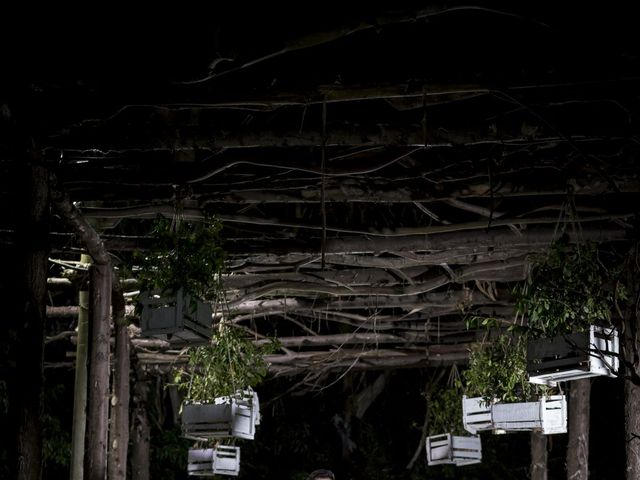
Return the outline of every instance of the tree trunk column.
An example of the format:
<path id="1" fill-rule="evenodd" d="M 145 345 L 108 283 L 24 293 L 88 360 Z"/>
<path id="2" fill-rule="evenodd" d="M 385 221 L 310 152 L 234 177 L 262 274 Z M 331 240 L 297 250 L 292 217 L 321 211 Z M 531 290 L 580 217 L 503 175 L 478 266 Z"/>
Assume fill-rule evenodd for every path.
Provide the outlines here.
<path id="1" fill-rule="evenodd" d="M 134 408 L 132 414 L 132 439 L 131 466 L 132 480 L 150 480 L 150 426 L 147 414 L 148 403 L 149 383 L 144 377 L 134 384 Z"/>
<path id="2" fill-rule="evenodd" d="M 533 431 L 531 434 L 531 480 L 547 480 L 547 440 L 546 436 L 539 432 Z"/>
<path id="3" fill-rule="evenodd" d="M 627 480 L 635 480 L 640 478 L 640 387 L 627 380 L 625 383 L 625 428 L 626 450 L 626 476 Z"/>
<path id="4" fill-rule="evenodd" d="M 84 449 L 86 425 L 87 390 L 88 380 L 87 365 L 89 337 L 89 297 L 88 284 L 79 291 L 79 304 L 77 336 L 75 382 L 74 387 L 74 401 L 72 431 L 71 480 L 84 480 Z M 91 257 L 87 255 L 81 255 L 81 262 L 87 265 L 91 263 Z"/>
<path id="5" fill-rule="evenodd" d="M 9 275 L 12 279 L 7 284 L 9 299 L 14 309 L 2 320 L 7 322 L 7 350 L 9 365 L 13 364 L 7 378 L 9 419 L 14 440 L 8 458 L 13 475 L 19 480 L 40 480 L 42 473 L 42 426 L 44 374 L 43 369 L 47 266 L 48 262 L 49 207 L 48 171 L 37 163 L 38 158 L 35 164 L 19 169 L 17 183 L 22 200 L 16 207 L 16 246 L 8 259 Z"/>
<path id="6" fill-rule="evenodd" d="M 109 397 L 109 378 L 110 374 L 109 361 L 111 285 L 111 268 L 109 264 L 103 265 L 97 264 L 90 267 L 90 293 L 91 351 L 90 355 L 87 432 L 85 462 L 85 479 L 90 480 L 105 480 L 107 476 L 107 460 Z"/>
<path id="7" fill-rule="evenodd" d="M 640 386 L 636 385 L 631 381 L 625 381 L 625 435 L 626 457 L 626 480 L 635 480 L 640 478 Z M 628 306 L 624 326 L 624 358 L 627 363 L 628 375 L 640 373 L 640 346 L 638 340 L 639 328 L 636 307 L 640 298 L 640 291 L 636 282 L 632 300 Z M 638 274 L 635 270 L 631 277 L 632 281 L 637 281 Z"/>
<path id="8" fill-rule="evenodd" d="M 121 291 L 113 291 L 112 304 L 116 341 L 116 346 L 112 402 L 108 467 L 109 473 L 109 480 L 125 480 L 127 469 L 127 456 L 129 437 L 129 413 L 130 349 L 130 343 L 128 327 L 125 317 L 125 301 Z"/>
<path id="9" fill-rule="evenodd" d="M 569 415 L 567 457 L 567 480 L 587 480 L 589 475 L 589 440 L 590 418 L 590 403 L 591 383 L 591 379 L 584 379 L 571 382 L 569 394 Z"/>

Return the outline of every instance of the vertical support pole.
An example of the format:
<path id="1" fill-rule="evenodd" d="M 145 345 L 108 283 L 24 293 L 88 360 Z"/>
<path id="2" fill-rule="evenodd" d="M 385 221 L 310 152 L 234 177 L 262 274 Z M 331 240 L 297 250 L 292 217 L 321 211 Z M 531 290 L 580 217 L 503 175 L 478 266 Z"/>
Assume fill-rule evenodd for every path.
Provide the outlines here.
<path id="1" fill-rule="evenodd" d="M 150 426 L 147 414 L 149 388 L 149 382 L 142 370 L 138 369 L 138 379 L 134 385 L 134 395 L 133 399 L 134 403 L 132 425 L 132 450 L 131 454 L 132 474 L 132 480 L 150 480 Z"/>
<path id="2" fill-rule="evenodd" d="M 5 319 L 9 323 L 8 348 L 9 362 L 14 364 L 8 385 L 9 395 L 8 412 L 15 436 L 14 450 L 9 456 L 17 480 L 40 480 L 42 475 L 43 445 L 42 427 L 44 372 L 43 368 L 46 307 L 46 284 L 48 257 L 49 213 L 48 172 L 39 162 L 39 153 L 33 146 L 32 157 L 26 167 L 18 169 L 22 181 L 20 194 L 23 200 L 19 203 L 16 230 L 15 270 L 14 285 L 10 286 L 12 301 L 16 310 Z"/>
<path id="3" fill-rule="evenodd" d="M 87 389 L 87 370 L 89 325 L 89 292 L 87 283 L 79 292 L 79 309 L 77 333 L 76 359 L 74 393 L 74 401 L 72 431 L 72 446 L 70 476 L 70 480 L 83 480 L 84 450 L 86 423 Z M 91 256 L 82 254 L 80 262 L 87 265 L 91 264 Z"/>
<path id="4" fill-rule="evenodd" d="M 569 399 L 569 415 L 567 455 L 567 480 L 587 480 L 589 476 L 589 443 L 591 379 L 587 378 L 570 382 Z"/>
<path id="5" fill-rule="evenodd" d="M 531 434 L 531 480 L 547 480 L 547 461 L 548 457 L 547 448 L 547 437 L 540 432 L 534 431 Z"/>
<path id="6" fill-rule="evenodd" d="M 107 476 L 107 462 L 109 387 L 110 317 L 111 291 L 111 264 L 95 264 L 90 269 L 90 301 L 91 346 L 89 374 L 88 415 L 86 438 L 85 471 L 85 479 L 90 480 L 105 480 Z"/>
<path id="7" fill-rule="evenodd" d="M 113 376 L 113 388 L 111 404 L 111 420 L 108 465 L 108 474 L 109 480 L 125 480 L 127 471 L 127 459 L 129 436 L 130 353 L 130 343 L 128 326 L 125 316 L 125 301 L 121 290 L 118 286 L 113 288 L 112 297 L 112 309 L 114 320 L 116 343 L 115 362 Z"/>
<path id="8" fill-rule="evenodd" d="M 626 458 L 626 479 L 640 479 L 640 387 L 631 381 L 627 380 L 624 387 L 625 407 L 625 436 Z M 624 336 L 624 357 L 626 361 L 627 375 L 640 374 L 639 358 L 640 344 L 638 340 L 639 328 L 638 315 L 636 306 L 640 300 L 640 290 L 636 284 L 632 305 L 627 309 L 625 321 Z"/>

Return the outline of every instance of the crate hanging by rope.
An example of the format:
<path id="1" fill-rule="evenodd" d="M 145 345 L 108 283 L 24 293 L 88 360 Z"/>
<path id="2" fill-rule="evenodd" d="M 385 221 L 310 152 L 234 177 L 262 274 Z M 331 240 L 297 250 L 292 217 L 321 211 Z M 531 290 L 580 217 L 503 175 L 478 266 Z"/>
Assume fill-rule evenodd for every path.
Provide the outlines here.
<path id="1" fill-rule="evenodd" d="M 428 465 L 452 464 L 458 466 L 462 466 L 480 463 L 482 459 L 481 440 L 479 436 L 459 436 L 446 433 L 445 434 L 429 436 L 426 440 L 426 449 Z"/>
<path id="2" fill-rule="evenodd" d="M 142 335 L 169 341 L 170 343 L 178 345 L 204 345 L 211 339 L 212 310 L 209 304 L 193 298 L 187 295 L 181 289 L 173 294 L 162 293 L 157 291 L 141 292 L 138 299 L 142 309 L 140 318 Z"/>
<path id="3" fill-rule="evenodd" d="M 522 431 L 539 431 L 544 434 L 567 433 L 567 407 L 565 395 L 553 395 L 547 397 L 543 397 L 534 402 L 496 403 L 488 403 L 481 397 L 469 398 L 463 395 L 463 422 L 465 430 L 473 434 L 483 431 L 509 432 Z"/>
<path id="4" fill-rule="evenodd" d="M 587 331 L 558 336 L 553 338 L 541 338 L 529 342 L 527 348 L 527 368 L 530 383 L 556 386 L 557 382 L 577 380 L 597 376 L 615 377 L 619 366 L 619 339 L 617 329 L 610 327 L 603 327 L 592 325 Z"/>

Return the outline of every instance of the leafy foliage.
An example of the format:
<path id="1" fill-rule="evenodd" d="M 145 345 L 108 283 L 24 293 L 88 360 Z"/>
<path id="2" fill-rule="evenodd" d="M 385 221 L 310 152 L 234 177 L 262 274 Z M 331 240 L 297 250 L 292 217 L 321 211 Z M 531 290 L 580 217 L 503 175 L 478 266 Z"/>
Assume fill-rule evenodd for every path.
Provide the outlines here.
<path id="1" fill-rule="evenodd" d="M 4 380 L 0 380 L 0 415 L 4 415 L 8 413 L 9 405 L 7 385 Z"/>
<path id="2" fill-rule="evenodd" d="M 261 346 L 256 346 L 244 335 L 243 331 L 223 321 L 218 326 L 210 345 L 190 349 L 187 367 L 176 372 L 175 383 L 184 393 L 187 401 L 203 403 L 212 402 L 216 397 L 230 395 L 239 389 L 256 386 L 266 374 L 268 366 L 262 355 L 274 352 L 279 347 L 275 340 L 269 344 Z"/>
<path id="3" fill-rule="evenodd" d="M 429 435 L 434 435 L 446 433 L 450 433 L 454 435 L 466 435 L 462 421 L 462 394 L 459 382 L 458 387 L 442 388 L 433 393 L 427 394 L 428 408 L 429 414 L 428 425 Z"/>
<path id="4" fill-rule="evenodd" d="M 615 273 L 609 271 L 599 259 L 596 245 L 592 243 L 570 244 L 565 236 L 552 244 L 546 256 L 533 265 L 530 276 L 522 285 L 514 290 L 517 311 L 527 317 L 529 334 L 534 337 L 544 336 L 550 337 L 582 330 L 597 322 L 609 323 L 613 304 L 617 300 L 624 300 L 627 294 L 623 284 L 618 283 L 615 288 L 610 286 Z"/>
<path id="5" fill-rule="evenodd" d="M 526 339 L 522 336 L 512 336 L 503 334 L 489 342 L 484 342 L 475 346 L 471 351 L 468 368 L 463 372 L 466 394 L 475 397 L 480 396 L 489 401 L 496 399 L 507 402 L 527 400 L 546 392 L 546 387 L 529 383 L 526 365 Z"/>
<path id="6" fill-rule="evenodd" d="M 48 414 L 43 416 L 43 425 L 45 437 L 43 445 L 43 455 L 45 464 L 49 464 L 54 463 L 65 467 L 69 466 L 71 458 L 71 436 L 69 431 L 63 427 L 62 423 L 59 418 Z"/>
<path id="7" fill-rule="evenodd" d="M 548 252 L 533 264 L 528 279 L 514 289 L 517 313 L 524 316 L 527 321 L 525 326 L 514 324 L 509 327 L 509 334 L 502 334 L 491 340 L 475 347 L 471 352 L 469 368 L 464 375 L 468 395 L 481 396 L 489 401 L 495 398 L 504 401 L 522 400 L 546 393 L 546 387 L 529 384 L 526 368 L 526 338 L 551 337 L 587 329 L 593 323 L 609 323 L 614 303 L 627 298 L 626 287 L 621 283 L 612 281 L 619 274 L 615 268 L 606 266 L 600 259 L 597 247 L 594 243 L 570 244 L 566 235 L 552 244 Z M 503 327 L 497 319 L 474 317 L 467 321 L 467 327 L 494 329 Z"/>
<path id="8" fill-rule="evenodd" d="M 55 414 L 55 408 L 59 406 L 64 401 L 65 389 L 64 384 L 59 384 L 45 389 L 45 409 L 42 419 L 43 435 L 44 439 L 43 446 L 43 459 L 47 468 L 50 468 L 54 465 L 67 468 L 70 464 L 71 458 L 71 434 L 68 428 L 65 427 L 61 418 Z"/>
<path id="9" fill-rule="evenodd" d="M 181 436 L 181 430 L 179 427 L 167 428 L 165 427 L 154 432 L 155 434 L 152 439 L 153 444 L 151 450 L 151 463 L 150 467 L 151 478 L 165 480 L 174 480 L 181 477 L 176 477 L 176 472 L 186 472 L 187 468 L 187 464 L 188 452 L 191 442 Z"/>
<path id="10" fill-rule="evenodd" d="M 141 264 L 141 270 L 138 275 L 142 289 L 174 293 L 182 287 L 185 294 L 195 298 L 215 300 L 220 292 L 220 275 L 224 266 L 224 254 L 219 235 L 221 223 L 213 218 L 208 218 L 203 222 L 199 223 L 183 221 L 179 222 L 172 222 L 163 217 L 158 217 L 154 224 L 153 235 L 154 241 L 149 251 L 136 255 Z"/>

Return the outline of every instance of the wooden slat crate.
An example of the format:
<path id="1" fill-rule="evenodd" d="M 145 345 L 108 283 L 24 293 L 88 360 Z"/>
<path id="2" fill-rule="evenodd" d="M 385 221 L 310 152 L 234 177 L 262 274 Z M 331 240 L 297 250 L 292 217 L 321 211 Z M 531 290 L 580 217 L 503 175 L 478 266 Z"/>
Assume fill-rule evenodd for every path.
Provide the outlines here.
<path id="1" fill-rule="evenodd" d="M 536 402 L 531 402 L 496 404 L 492 406 L 492 418 L 494 429 L 509 431 L 522 431 L 539 430 L 544 434 L 566 433 L 567 429 L 567 414 L 566 397 L 563 395 L 557 395 L 543 398 Z"/>
<path id="2" fill-rule="evenodd" d="M 535 402 L 499 403 L 487 405 L 481 397 L 468 398 L 463 396 L 463 424 L 465 429 L 471 433 L 490 430 L 508 432 L 538 430 L 545 434 L 566 433 L 567 415 L 566 397 L 562 394 L 543 398 Z"/>
<path id="3" fill-rule="evenodd" d="M 426 437 L 426 449 L 428 465 L 453 464 L 457 466 L 461 466 L 480 463 L 482 458 L 481 445 L 481 441 L 479 436 L 455 436 L 448 433 L 444 434 Z"/>
<path id="4" fill-rule="evenodd" d="M 228 397 L 221 397 L 211 404 L 188 404 L 184 406 L 182 416 L 182 424 L 183 436 L 196 440 L 201 440 L 225 437 L 233 437 L 253 440 L 255 433 L 256 420 L 259 420 L 259 405 L 256 391 L 242 391 L 235 395 Z"/>
<path id="5" fill-rule="evenodd" d="M 527 349 L 527 367 L 530 382 L 555 386 L 558 381 L 568 381 L 596 376 L 607 376 L 614 377 L 619 367 L 619 339 L 616 329 L 596 326 L 591 326 L 588 331 L 575 333 L 548 339 L 539 339 L 529 342 Z"/>
<path id="6" fill-rule="evenodd" d="M 166 340 L 174 344 L 187 344 L 191 345 L 206 344 L 211 337 L 212 313 L 210 305 L 199 300 L 193 301 L 180 290 L 173 295 L 163 295 L 158 292 L 141 292 L 137 301 L 142 305 L 141 318 L 142 335 Z"/>
<path id="7" fill-rule="evenodd" d="M 191 476 L 210 476 L 215 474 L 235 476 L 239 475 L 240 459 L 240 447 L 220 445 L 215 448 L 205 449 L 190 449 L 188 453 L 188 474 Z"/>
<path id="8" fill-rule="evenodd" d="M 482 397 L 471 397 L 463 396 L 462 400 L 463 420 L 463 424 L 466 431 L 473 434 L 479 432 L 493 429 L 491 411 L 491 405 L 486 402 Z"/>

